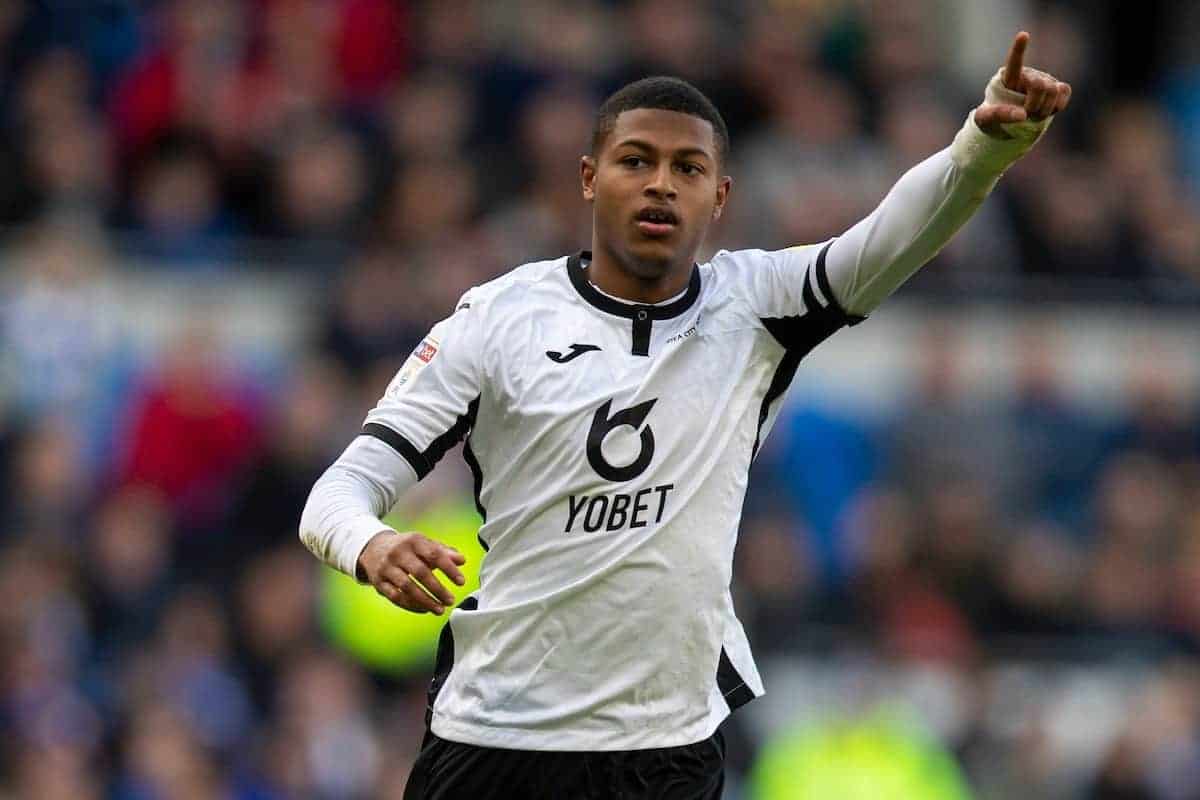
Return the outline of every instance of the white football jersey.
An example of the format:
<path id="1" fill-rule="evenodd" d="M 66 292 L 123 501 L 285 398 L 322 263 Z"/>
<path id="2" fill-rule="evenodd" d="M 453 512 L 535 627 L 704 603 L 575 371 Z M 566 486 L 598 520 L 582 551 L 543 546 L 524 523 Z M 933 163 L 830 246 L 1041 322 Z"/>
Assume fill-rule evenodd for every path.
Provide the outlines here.
<path id="1" fill-rule="evenodd" d="M 587 254 L 527 265 L 467 293 L 452 316 L 434 327 L 368 418 L 363 432 L 386 443 L 407 459 L 420 478 L 449 447 L 465 437 L 464 456 L 474 472 L 485 549 L 478 592 L 448 622 L 454 658 L 433 705 L 432 730 L 447 739 L 523 749 L 631 749 L 693 742 L 708 735 L 731 709 L 764 691 L 730 597 L 732 556 L 751 459 L 778 413 L 780 399 L 804 353 L 850 320 L 833 299 L 822 258 L 826 245 L 778 252 L 724 253 L 694 269 L 686 292 L 663 306 L 628 304 L 602 294 L 587 281 Z"/>
<path id="2" fill-rule="evenodd" d="M 708 263 L 694 266 L 686 292 L 660 305 L 639 305 L 609 297 L 588 282 L 588 253 L 523 266 L 467 292 L 452 315 L 435 326 L 397 375 L 355 441 L 315 487 L 301 522 L 301 536 L 313 552 L 351 575 L 362 546 L 381 529 L 377 517 L 460 440 L 474 475 L 485 555 L 479 591 L 449 614 L 431 690 L 431 730 L 444 739 L 486 746 L 538 750 L 619 750 L 679 746 L 709 737 L 731 710 L 764 691 L 730 595 L 732 558 L 750 464 L 778 414 L 783 396 L 804 354 L 840 328 L 857 320 L 932 256 L 971 215 L 997 180 L 999 168 L 979 168 L 957 144 L 908 171 L 877 210 L 835 241 L 777 251 L 721 251 Z M 979 153 L 995 154 L 970 120 L 962 133 Z"/>

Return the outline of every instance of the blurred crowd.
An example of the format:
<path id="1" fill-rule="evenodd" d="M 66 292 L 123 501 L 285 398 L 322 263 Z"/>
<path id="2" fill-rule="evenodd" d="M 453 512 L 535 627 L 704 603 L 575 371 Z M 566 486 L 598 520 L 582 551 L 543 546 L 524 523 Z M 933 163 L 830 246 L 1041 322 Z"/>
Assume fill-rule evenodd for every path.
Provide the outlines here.
<path id="1" fill-rule="evenodd" d="M 599 100 L 628 80 L 657 72 L 684 76 L 708 92 L 726 116 L 733 137 L 731 209 L 706 247 L 775 247 L 827 239 L 866 214 L 905 168 L 949 143 L 1019 27 L 1033 32 L 1030 62 L 1073 83 L 1073 106 L 963 232 L 905 291 L 929 297 L 1132 301 L 1171 304 L 1200 299 L 1200 5 L 1167 1 L 784 0 L 732 3 L 685 0 L 158 0 L 0 1 L 0 226 L 0 798 L 398 798 L 422 733 L 426 669 L 372 670 L 332 643 L 320 569 L 295 538 L 299 513 L 312 482 L 345 445 L 406 354 L 466 288 L 525 261 L 558 256 L 590 243 L 590 212 L 579 196 L 578 166 Z M 1195 388 L 1153 356 L 1129 380 L 1127 404 L 1103 415 L 1074 402 L 1061 385 L 1064 358 L 1042 336 L 1023 343 L 1013 398 L 1000 407 L 976 403 L 950 332 L 922 338 L 918 389 L 884 421 L 793 401 L 756 466 L 735 567 L 735 595 L 757 653 L 816 697 L 815 665 L 854 666 L 872 679 L 918 673 L 910 699 L 980 797 L 1185 799 L 1200 796 L 1200 412 Z M 225 308 L 197 303 L 187 289 L 264 273 L 305 286 L 313 301 L 299 349 L 265 354 L 221 347 Z M 768 797 L 754 762 L 774 724 L 752 706 L 731 720 L 731 799 Z M 175 288 L 169 336 L 147 348 L 119 287 L 165 281 Z M 469 483 L 448 457 L 404 511 L 411 518 L 444 499 L 470 507 Z M 1078 706 L 1053 703 L 1055 670 L 1083 669 Z"/>

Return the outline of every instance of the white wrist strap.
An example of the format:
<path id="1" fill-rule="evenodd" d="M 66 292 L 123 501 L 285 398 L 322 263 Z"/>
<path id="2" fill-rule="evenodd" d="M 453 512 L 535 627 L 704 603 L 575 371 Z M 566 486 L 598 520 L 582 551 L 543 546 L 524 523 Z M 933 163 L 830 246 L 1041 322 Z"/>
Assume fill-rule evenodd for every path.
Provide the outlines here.
<path id="1" fill-rule="evenodd" d="M 1028 120 L 1024 122 L 1002 124 L 1001 129 L 1011 138 L 1007 140 L 998 139 L 984 133 L 975 122 L 973 109 L 951 146 L 951 155 L 958 167 L 984 170 L 998 174 L 1002 173 L 1025 153 L 1035 145 L 1053 121 L 1053 115 L 1039 121 Z M 985 90 L 984 103 L 1024 106 L 1025 94 L 1006 88 L 1003 83 L 1003 67 L 990 80 Z"/>

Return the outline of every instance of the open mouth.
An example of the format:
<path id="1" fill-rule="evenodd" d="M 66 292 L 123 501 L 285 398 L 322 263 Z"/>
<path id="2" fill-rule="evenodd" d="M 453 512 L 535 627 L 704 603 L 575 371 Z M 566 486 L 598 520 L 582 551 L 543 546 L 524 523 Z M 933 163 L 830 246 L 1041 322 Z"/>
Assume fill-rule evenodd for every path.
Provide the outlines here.
<path id="1" fill-rule="evenodd" d="M 635 220 L 639 229 L 644 234 L 651 237 L 661 237 L 671 234 L 678 225 L 679 220 L 675 213 L 669 209 L 658 207 L 645 207 L 635 215 Z"/>

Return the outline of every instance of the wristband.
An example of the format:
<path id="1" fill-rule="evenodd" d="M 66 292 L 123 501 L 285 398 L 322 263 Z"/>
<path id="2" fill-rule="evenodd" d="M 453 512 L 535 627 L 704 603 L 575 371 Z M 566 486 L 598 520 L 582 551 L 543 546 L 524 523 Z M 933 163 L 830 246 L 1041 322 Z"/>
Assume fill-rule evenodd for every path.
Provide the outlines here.
<path id="1" fill-rule="evenodd" d="M 1053 121 L 1053 115 L 1039 121 L 1027 120 L 1023 122 L 1002 124 L 1001 129 L 1011 138 L 1004 140 L 989 136 L 975 122 L 973 108 L 951 146 L 951 157 L 960 168 L 982 170 L 998 175 L 1002 173 L 1037 143 Z M 1003 85 L 1003 67 L 991 78 L 985 90 L 984 103 L 1024 106 L 1025 94 L 1010 89 Z"/>

